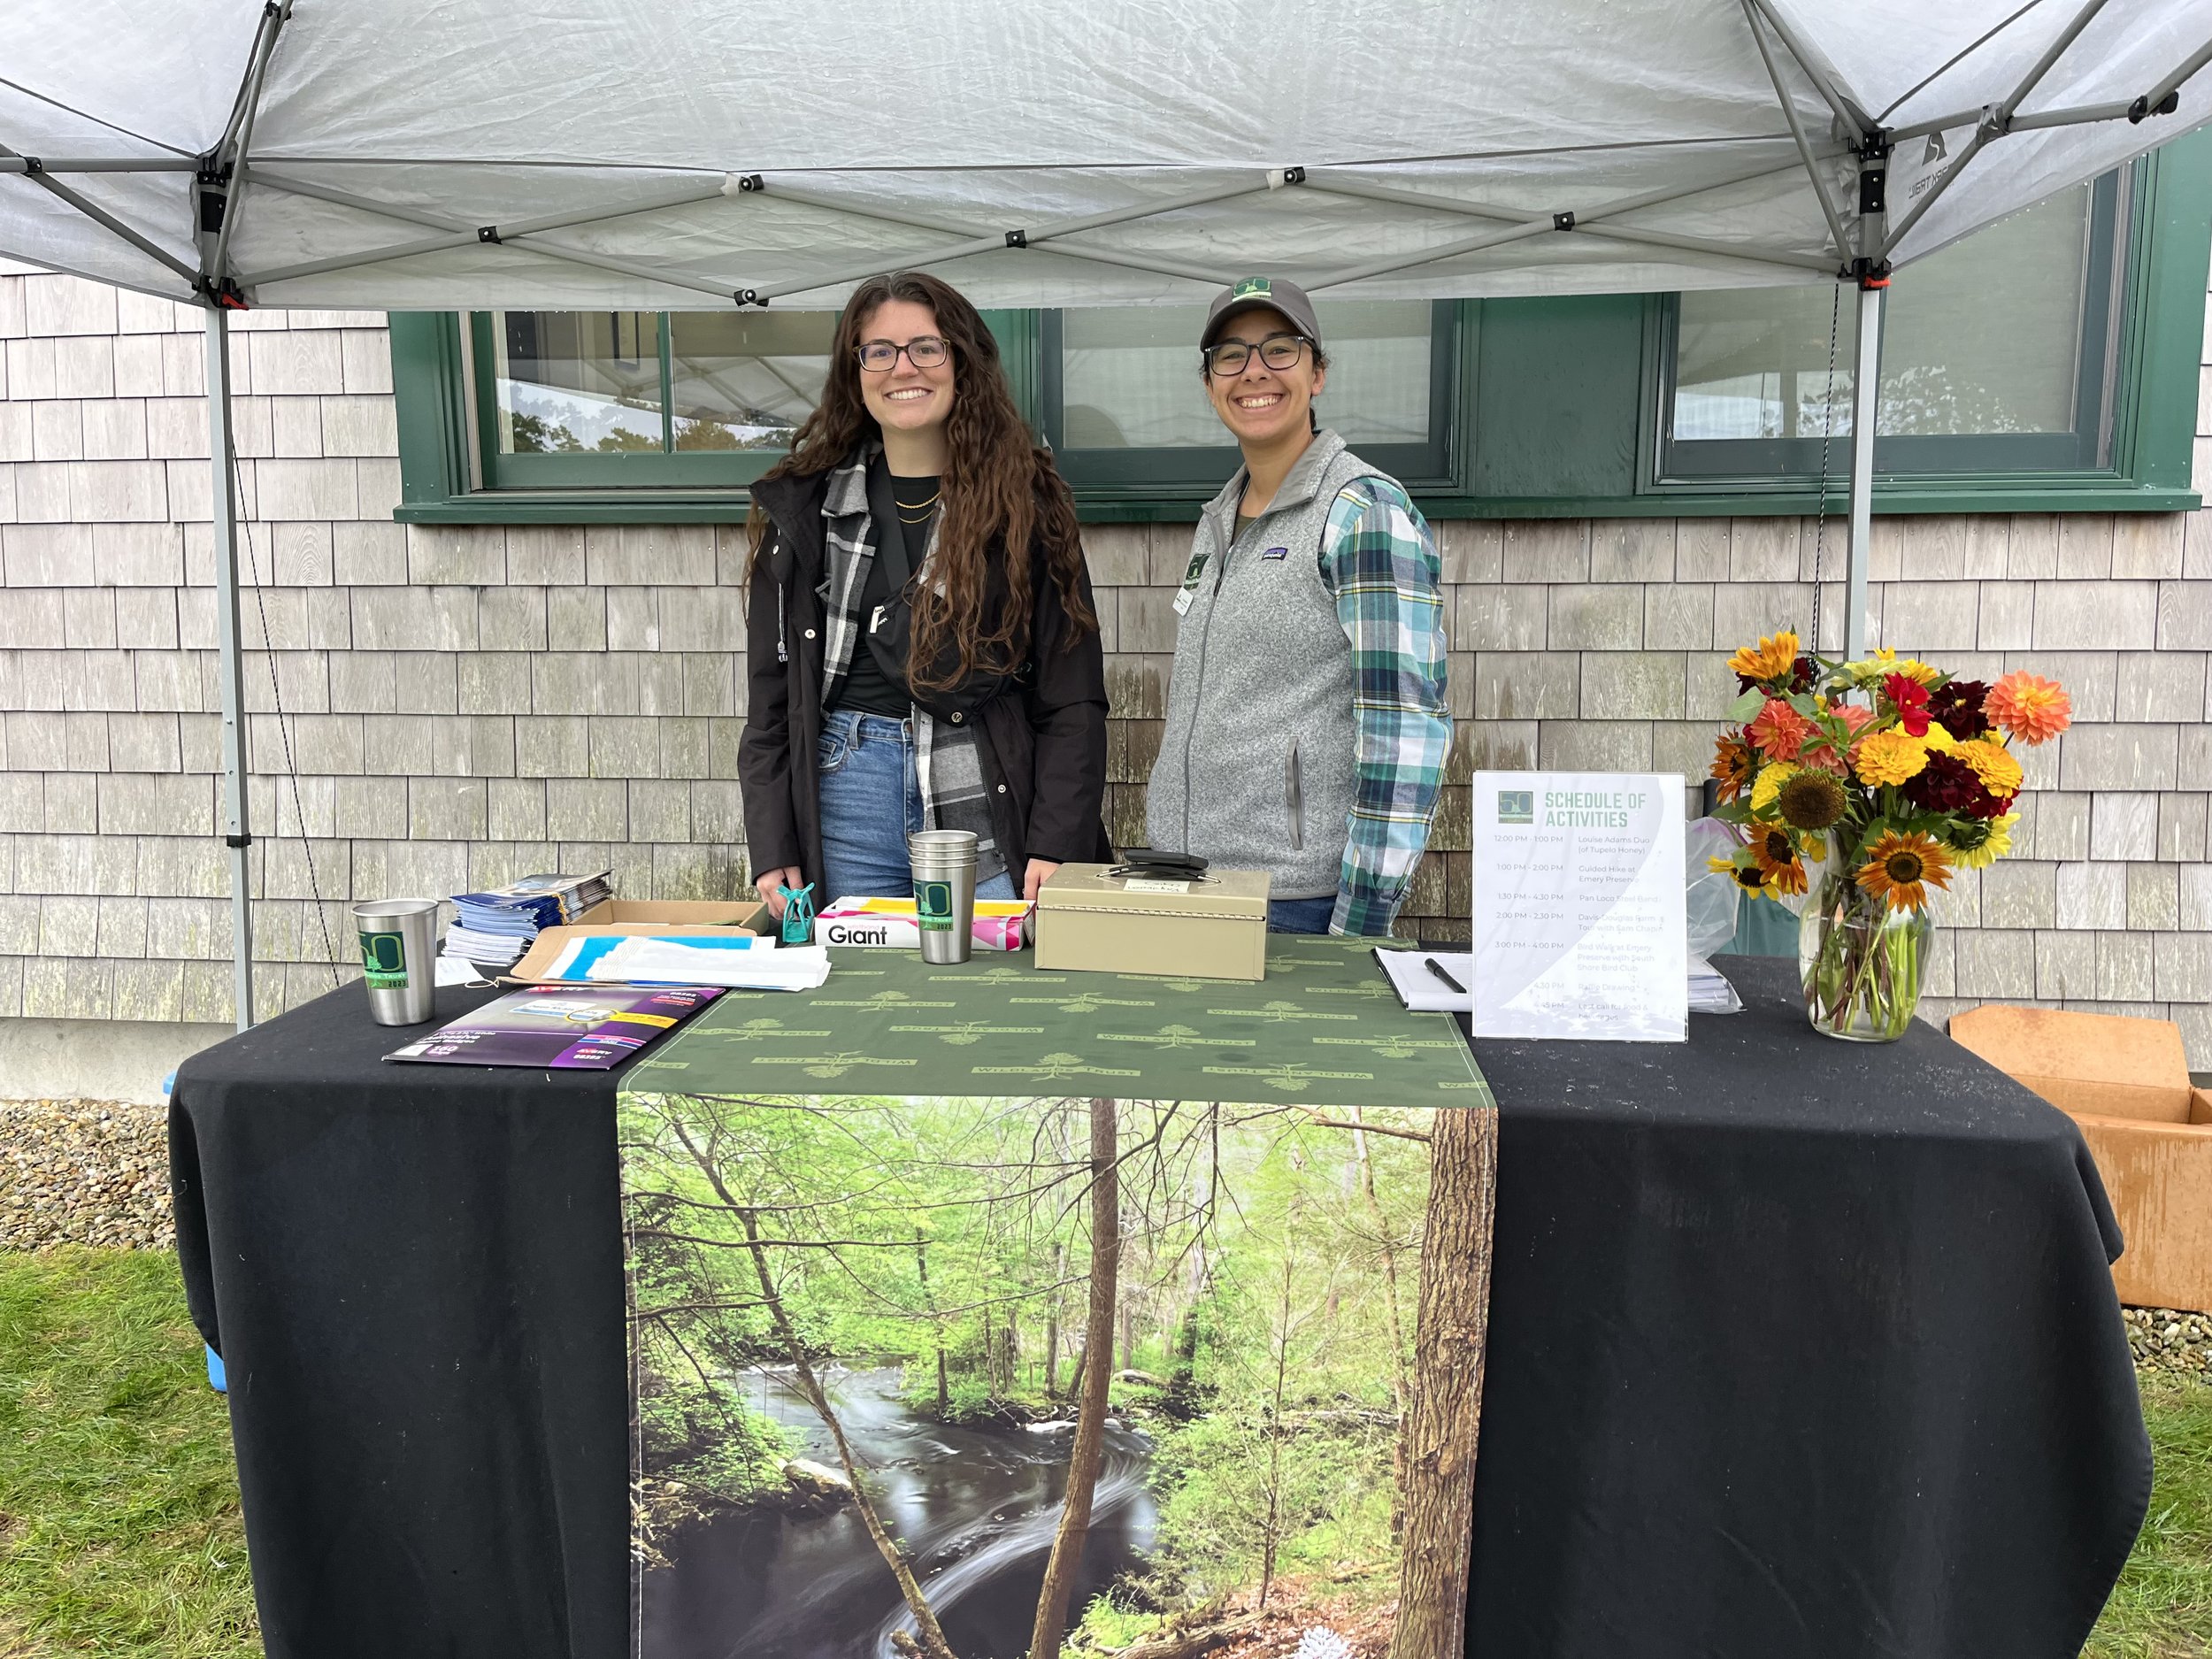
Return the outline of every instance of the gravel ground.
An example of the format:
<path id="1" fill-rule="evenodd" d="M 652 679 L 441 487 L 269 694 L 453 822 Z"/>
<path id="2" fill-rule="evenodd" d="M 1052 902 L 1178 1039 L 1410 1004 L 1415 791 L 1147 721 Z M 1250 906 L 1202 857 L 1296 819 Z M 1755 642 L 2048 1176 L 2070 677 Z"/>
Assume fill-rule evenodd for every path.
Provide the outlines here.
<path id="1" fill-rule="evenodd" d="M 147 1249 L 173 1249 L 174 1234 L 169 1193 L 165 1109 L 112 1102 L 36 1100 L 0 1102 L 0 1251 L 28 1251 L 65 1243 Z"/>
<path id="2" fill-rule="evenodd" d="M 66 1243 L 149 1249 L 173 1248 L 174 1234 L 169 1199 L 165 1109 L 121 1102 L 42 1100 L 0 1102 L 0 1251 L 27 1251 Z M 2212 1316 L 2168 1310 L 2128 1308 L 2124 1312 L 2138 1369 L 2197 1378 L 2212 1385 Z"/>

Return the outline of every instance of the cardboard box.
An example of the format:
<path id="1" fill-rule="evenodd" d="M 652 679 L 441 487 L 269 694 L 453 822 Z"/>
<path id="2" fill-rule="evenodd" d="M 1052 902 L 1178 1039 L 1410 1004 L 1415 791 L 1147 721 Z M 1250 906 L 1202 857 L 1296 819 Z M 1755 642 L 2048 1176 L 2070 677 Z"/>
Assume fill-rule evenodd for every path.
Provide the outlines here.
<path id="1" fill-rule="evenodd" d="M 1108 877 L 1106 864 L 1066 864 L 1041 887 L 1037 904 L 1035 966 L 1045 969 L 1186 975 L 1199 978 L 1257 981 L 1264 979 L 1269 876 L 1262 872 L 1212 871 L 1203 881 L 1164 881 Z"/>
<path id="2" fill-rule="evenodd" d="M 765 929 L 750 926 L 757 918 L 765 918 L 765 906 L 757 898 L 725 901 L 660 902 L 608 900 L 582 912 L 568 926 L 606 926 L 631 924 L 745 925 L 757 933 Z"/>
<path id="3" fill-rule="evenodd" d="M 753 933 L 768 934 L 778 931 L 764 903 L 626 902 L 618 901 L 597 906 L 584 913 L 589 918 L 611 910 L 711 911 L 715 914 L 646 918 L 597 923 L 586 922 L 541 930 L 522 958 L 500 979 L 503 981 L 542 983 L 547 971 L 570 940 L 584 936 L 615 935 L 657 935 L 719 926 L 739 926 Z"/>
<path id="4" fill-rule="evenodd" d="M 2081 1129 L 2121 1227 L 2126 1248 L 2112 1271 L 2124 1303 L 2212 1312 L 2212 1091 L 2192 1087 L 2179 1029 L 2170 1022 L 2048 1010 L 1990 1006 L 1957 1013 L 1948 1023 L 1954 1039 L 2070 1114 Z"/>

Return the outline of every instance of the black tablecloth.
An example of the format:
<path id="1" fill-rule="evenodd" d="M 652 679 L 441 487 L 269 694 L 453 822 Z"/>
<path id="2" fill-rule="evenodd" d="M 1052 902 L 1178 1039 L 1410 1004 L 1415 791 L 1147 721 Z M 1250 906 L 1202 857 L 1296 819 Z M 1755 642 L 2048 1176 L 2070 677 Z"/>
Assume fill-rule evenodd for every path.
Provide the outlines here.
<path id="1" fill-rule="evenodd" d="M 1478 1043 L 1502 1114 L 1494 1308 L 1477 1491 L 1470 1651 L 1519 1658 L 2072 1655 L 2120 1567 L 2148 1501 L 2149 1454 L 2107 1262 L 2120 1244 L 2094 1171 L 2070 1122 L 1928 1028 L 1878 1048 L 1833 1043 L 1808 1033 L 1784 964 L 1723 959 L 1751 1006 L 1742 1016 L 1693 1018 L 1690 1045 Z M 373 1025 L 350 987 L 188 1062 L 173 1098 L 172 1149 L 187 1286 L 196 1322 L 226 1358 L 257 1588 L 270 1659 L 619 1659 L 627 1600 L 624 1344 L 611 1076 L 380 1064 L 396 1034 Z M 450 1018 L 490 994 L 447 990 L 438 1013 Z"/>

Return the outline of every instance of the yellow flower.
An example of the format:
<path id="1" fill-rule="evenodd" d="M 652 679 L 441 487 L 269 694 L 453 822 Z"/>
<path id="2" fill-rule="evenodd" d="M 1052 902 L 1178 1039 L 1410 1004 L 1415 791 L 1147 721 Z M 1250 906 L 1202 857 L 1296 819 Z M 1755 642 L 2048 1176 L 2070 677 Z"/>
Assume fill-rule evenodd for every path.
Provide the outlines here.
<path id="1" fill-rule="evenodd" d="M 1923 686 L 1932 687 L 1941 677 L 1941 671 L 1916 659 L 1897 657 L 1893 649 L 1884 648 L 1870 657 L 1847 664 L 1846 668 L 1855 685 L 1866 685 L 1894 673 L 1905 675 Z"/>
<path id="2" fill-rule="evenodd" d="M 1960 748 L 1958 741 L 1952 737 L 1948 731 L 1939 724 L 1931 723 L 1923 737 L 1917 741 L 1923 742 L 1929 750 L 1939 753 L 1954 753 Z"/>
<path id="3" fill-rule="evenodd" d="M 1972 769 L 1991 795 L 2008 797 L 2018 794 L 2024 778 L 2020 764 L 2002 744 L 1988 738 L 1978 738 L 1955 746 L 1956 757 Z"/>
<path id="4" fill-rule="evenodd" d="M 1872 734 L 1860 741 L 1853 756 L 1859 780 L 1870 786 L 1901 785 L 1926 767 L 1928 749 L 1925 744 L 1895 729 Z"/>
<path id="5" fill-rule="evenodd" d="M 2019 820 L 2019 813 L 2008 813 L 1989 821 L 1987 838 L 1978 846 L 1970 849 L 1959 849 L 1955 852 L 1955 862 L 1962 866 L 1972 869 L 1986 868 L 2012 849 L 2010 832 Z"/>
<path id="6" fill-rule="evenodd" d="M 1771 762 L 1761 769 L 1754 783 L 1749 803 L 1754 816 L 1761 816 L 1769 812 L 1775 805 L 1783 783 L 1803 769 L 1796 764 L 1786 762 Z"/>
<path id="7" fill-rule="evenodd" d="M 1727 665 L 1732 672 L 1753 681 L 1764 681 L 1789 677 L 1799 652 L 1799 637 L 1793 631 L 1785 631 L 1770 637 L 1763 637 L 1756 647 L 1740 648 L 1729 657 Z"/>

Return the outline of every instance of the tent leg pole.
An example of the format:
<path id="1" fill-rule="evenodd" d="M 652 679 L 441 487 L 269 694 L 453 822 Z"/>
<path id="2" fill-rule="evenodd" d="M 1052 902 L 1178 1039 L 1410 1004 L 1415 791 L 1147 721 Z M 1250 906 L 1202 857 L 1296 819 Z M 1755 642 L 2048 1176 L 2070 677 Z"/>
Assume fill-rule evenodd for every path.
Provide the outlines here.
<path id="1" fill-rule="evenodd" d="M 1862 659 L 1868 652 L 1868 593 L 1870 555 L 1874 447 L 1878 404 L 1878 369 L 1886 287 L 1863 287 L 1858 293 L 1855 372 L 1848 557 L 1844 628 L 1846 660 Z"/>
<path id="2" fill-rule="evenodd" d="M 206 310 L 206 387 L 211 456 L 211 522 L 219 653 L 219 680 L 225 780 L 224 803 L 225 838 L 230 855 L 234 930 L 234 987 L 238 1030 L 244 1031 L 254 1024 L 252 929 L 249 863 L 250 841 L 247 791 L 247 749 L 243 708 L 237 549 L 237 502 L 234 488 L 234 454 L 231 417 L 227 312 L 218 305 Z"/>

